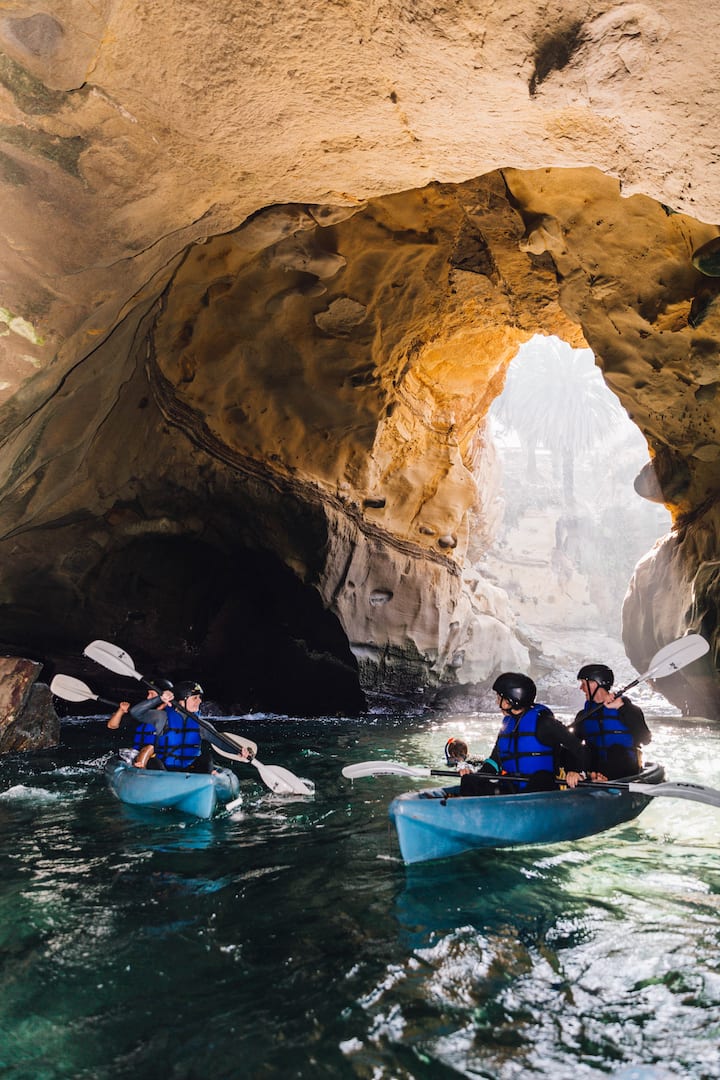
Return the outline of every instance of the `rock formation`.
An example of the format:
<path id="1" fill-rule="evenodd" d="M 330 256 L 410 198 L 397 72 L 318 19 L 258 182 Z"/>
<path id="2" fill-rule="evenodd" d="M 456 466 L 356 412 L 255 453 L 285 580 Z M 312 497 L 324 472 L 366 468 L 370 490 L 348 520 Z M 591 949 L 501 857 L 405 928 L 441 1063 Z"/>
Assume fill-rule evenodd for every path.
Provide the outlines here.
<path id="1" fill-rule="evenodd" d="M 362 689 L 406 694 L 448 683 L 483 685 L 499 667 L 528 666 L 533 656 L 505 601 L 473 563 L 493 532 L 495 479 L 483 421 L 516 348 L 536 332 L 591 346 L 610 386 L 644 434 L 654 458 L 637 490 L 670 506 L 677 526 L 661 548 L 639 568 L 625 606 L 625 645 L 638 669 L 668 638 L 699 629 L 715 643 L 720 436 L 717 398 L 719 195 L 714 132 L 718 94 L 705 54 L 719 17 L 669 0 L 658 4 L 496 3 L 487 8 L 310 3 L 278 10 L 269 4 L 54 4 L 9 2 L 0 21 L 0 193 L 3 209 L 0 364 L 3 592 L 0 642 L 64 668 L 91 637 L 117 639 L 143 666 L 164 657 L 167 674 L 201 674 L 224 702 L 305 711 L 358 709 Z M 667 688 L 684 708 L 720 713 L 713 664 Z"/>
<path id="2" fill-rule="evenodd" d="M 52 697 L 48 686 L 37 681 L 41 671 L 41 664 L 26 659 L 10 657 L 0 657 L 0 754 L 16 751 L 38 750 L 57 745 L 60 735 L 60 721 L 52 705 Z"/>

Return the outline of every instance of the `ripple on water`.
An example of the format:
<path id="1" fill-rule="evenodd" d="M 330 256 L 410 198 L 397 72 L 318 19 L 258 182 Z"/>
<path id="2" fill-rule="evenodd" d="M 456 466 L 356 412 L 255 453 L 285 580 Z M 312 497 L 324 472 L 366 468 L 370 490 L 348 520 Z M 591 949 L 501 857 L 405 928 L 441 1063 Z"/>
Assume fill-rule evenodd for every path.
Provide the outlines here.
<path id="1" fill-rule="evenodd" d="M 404 868 L 387 817 L 388 802 L 411 782 L 387 776 L 350 785 L 339 775 L 343 764 L 379 756 L 442 767 L 442 747 L 461 721 L 375 717 L 368 724 L 335 718 L 320 722 L 251 718 L 245 732 L 263 747 L 263 759 L 312 776 L 316 798 L 302 803 L 274 799 L 242 769 L 243 809 L 203 823 L 171 813 L 134 812 L 113 800 L 99 774 L 109 737 L 103 725 L 73 728 L 67 745 L 55 753 L 2 761 L 0 846 L 1 1068 L 9 1077 L 108 1080 L 128 1076 L 242 1076 L 252 1080 L 354 1076 L 379 1080 L 436 1080 L 446 1077 L 660 1080 L 716 1080 L 720 1014 L 720 857 L 717 846 L 718 813 L 711 807 L 656 798 L 635 823 L 578 843 L 482 854 Z M 719 733 L 662 722 L 653 745 L 673 777 L 718 786 Z M 493 734 L 497 719 L 473 715 L 462 722 L 478 751 Z"/>

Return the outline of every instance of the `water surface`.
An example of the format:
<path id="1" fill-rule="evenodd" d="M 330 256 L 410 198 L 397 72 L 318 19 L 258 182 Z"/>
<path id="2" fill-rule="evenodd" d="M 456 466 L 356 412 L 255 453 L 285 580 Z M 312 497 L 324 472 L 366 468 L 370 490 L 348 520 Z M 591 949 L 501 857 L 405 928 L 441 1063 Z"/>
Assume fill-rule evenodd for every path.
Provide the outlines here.
<path id="1" fill-rule="evenodd" d="M 420 782 L 389 776 L 347 782 L 339 773 L 344 764 L 378 757 L 442 767 L 442 746 L 449 735 L 463 735 L 476 753 L 490 750 L 498 718 L 475 714 L 443 718 L 375 716 L 365 720 L 261 718 L 217 722 L 258 741 L 260 760 L 284 765 L 316 783 L 315 799 L 282 800 L 269 794 L 252 767 L 238 766 L 245 798 L 241 808 L 205 823 L 176 814 L 131 810 L 113 800 L 102 777 L 102 764 L 117 742 L 98 720 L 65 724 L 58 750 L 0 758 L 0 952 L 0 1075 L 17 1080 L 56 1078 L 356 1077 L 395 1080 L 454 1077 L 521 1078 L 717 1078 L 720 1034 L 720 810 L 698 803 L 656 798 L 637 820 L 598 837 L 561 845 L 481 853 L 414 867 L 403 866 L 386 812 L 392 796 Z M 720 787 L 720 732 L 704 721 L 649 718 L 655 734 L 651 757 L 664 763 L 669 777 Z"/>

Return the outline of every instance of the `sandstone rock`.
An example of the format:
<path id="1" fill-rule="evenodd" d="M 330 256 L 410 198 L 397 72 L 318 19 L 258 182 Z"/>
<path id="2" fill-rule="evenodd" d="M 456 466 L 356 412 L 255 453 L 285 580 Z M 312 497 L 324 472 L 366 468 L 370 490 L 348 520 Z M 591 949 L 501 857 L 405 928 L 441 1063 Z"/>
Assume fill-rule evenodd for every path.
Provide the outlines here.
<path id="1" fill-rule="evenodd" d="M 43 666 L 35 661 L 11 657 L 0 657 L 0 753 L 45 749 L 58 744 L 60 736 L 60 721 L 52 705 L 52 696 L 48 686 L 37 681 Z"/>
<path id="2" fill-rule="evenodd" d="M 185 668 L 203 664 L 227 694 L 281 685 L 276 672 L 305 670 L 307 691 L 322 671 L 333 686 L 326 707 L 361 698 L 360 687 L 417 689 L 484 678 L 488 664 L 526 657 L 517 627 L 476 606 L 463 575 L 488 546 L 499 511 L 483 421 L 517 347 L 538 331 L 592 348 L 606 379 L 647 440 L 653 460 L 637 489 L 669 506 L 678 528 L 672 602 L 661 598 L 650 562 L 637 574 L 625 616 L 628 647 L 640 658 L 667 627 L 666 603 L 683 613 L 678 625 L 690 627 L 715 588 L 708 569 L 717 558 L 719 306 L 714 288 L 720 184 L 713 138 L 720 90 L 706 55 L 719 21 L 712 4 L 692 15 L 679 3 L 496 3 L 490 8 L 389 3 L 368 16 L 367 4 L 277 7 L 261 1 L 251 12 L 213 0 L 191 10 L 170 1 L 84 5 L 58 0 L 51 13 L 18 1 L 0 18 L 0 189 L 6 226 L 0 241 L 0 457 L 4 586 L 0 640 L 34 654 L 78 654 L 89 635 L 114 638 L 146 658 Z"/>

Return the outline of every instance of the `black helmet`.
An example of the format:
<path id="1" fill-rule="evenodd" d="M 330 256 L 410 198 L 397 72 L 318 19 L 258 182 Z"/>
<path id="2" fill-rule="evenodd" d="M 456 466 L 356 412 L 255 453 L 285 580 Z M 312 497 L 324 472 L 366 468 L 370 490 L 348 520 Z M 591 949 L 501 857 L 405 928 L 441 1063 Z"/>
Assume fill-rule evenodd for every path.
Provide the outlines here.
<path id="1" fill-rule="evenodd" d="M 163 678 L 155 678 L 151 680 L 152 684 L 152 688 L 160 692 L 166 690 L 174 690 L 173 683 Z"/>
<path id="2" fill-rule="evenodd" d="M 595 682 L 601 687 L 606 690 L 610 690 L 614 681 L 614 673 L 607 665 L 596 663 L 591 663 L 583 666 L 579 671 L 577 675 L 577 680 L 590 680 Z"/>
<path id="3" fill-rule="evenodd" d="M 175 694 L 178 700 L 187 700 L 190 696 L 197 695 L 204 699 L 204 691 L 201 685 L 195 681 L 191 680 L 179 682 L 175 688 Z"/>
<path id="4" fill-rule="evenodd" d="M 509 701 L 514 708 L 529 708 L 534 703 L 537 689 L 534 681 L 524 674 L 510 672 L 502 673 L 495 681 L 492 689 L 502 697 Z"/>

